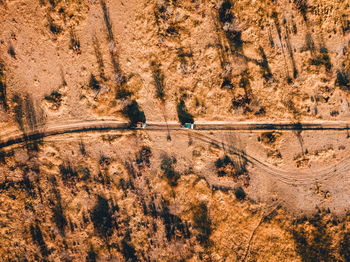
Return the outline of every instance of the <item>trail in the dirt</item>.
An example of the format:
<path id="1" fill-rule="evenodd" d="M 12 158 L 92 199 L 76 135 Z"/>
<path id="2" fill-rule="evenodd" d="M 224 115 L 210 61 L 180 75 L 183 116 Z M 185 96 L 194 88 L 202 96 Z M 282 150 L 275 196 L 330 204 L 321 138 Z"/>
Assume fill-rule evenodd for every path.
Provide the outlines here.
<path id="1" fill-rule="evenodd" d="M 350 162 L 348 157 L 336 164 L 320 170 L 312 170 L 312 172 L 294 171 L 287 171 L 281 170 L 266 164 L 252 156 L 236 148 L 232 145 L 223 143 L 203 134 L 199 131 L 216 131 L 225 130 L 232 131 L 243 130 L 250 131 L 255 130 L 259 131 L 292 130 L 349 130 L 350 123 L 344 122 L 321 121 L 316 122 L 293 123 L 289 122 L 272 123 L 240 122 L 200 122 L 195 124 L 195 130 L 187 130 L 194 133 L 196 138 L 204 142 L 209 143 L 213 142 L 225 145 L 231 152 L 247 159 L 250 163 L 275 177 L 283 183 L 295 185 L 309 184 L 313 182 L 325 180 L 350 170 Z M 24 134 L 19 132 L 15 135 L 13 132 L 9 135 L 0 135 L 0 149 L 17 144 L 52 136 L 71 133 L 92 132 L 100 132 L 114 130 L 131 130 L 135 129 L 127 123 L 113 120 L 97 120 L 93 121 L 79 121 L 53 125 L 29 132 Z M 146 131 L 163 131 L 168 132 L 168 130 L 177 131 L 184 131 L 177 122 L 172 122 L 152 122 L 147 124 Z"/>

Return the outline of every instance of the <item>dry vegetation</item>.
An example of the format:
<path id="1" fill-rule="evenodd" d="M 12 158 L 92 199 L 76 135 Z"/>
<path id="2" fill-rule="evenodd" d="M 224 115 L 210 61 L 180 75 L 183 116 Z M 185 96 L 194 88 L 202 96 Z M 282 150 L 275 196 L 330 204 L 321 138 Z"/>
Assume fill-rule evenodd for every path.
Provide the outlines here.
<path id="1" fill-rule="evenodd" d="M 281 132 L 262 132 L 256 135 L 239 134 L 245 139 L 216 138 L 214 132 L 200 135 L 194 132 L 184 138 L 167 130 L 166 139 L 161 134 L 135 130 L 116 133 L 70 134 L 44 139 L 45 128 L 75 120 L 82 121 L 102 118 L 127 121 L 131 130 L 141 121 L 176 121 L 181 124 L 203 121 L 277 121 L 288 120 L 297 124 L 306 120 L 349 120 L 350 62 L 350 3 L 340 0 L 276 0 L 272 1 L 234 0 L 144 0 L 140 1 L 74 0 L 0 0 L 0 137 L 13 133 L 24 134 L 24 143 L 0 149 L 0 254 L 3 261 L 350 261 L 350 219 L 346 198 L 339 187 L 339 181 L 347 185 L 347 168 L 341 165 L 342 180 L 333 179 L 334 190 L 323 181 L 307 184 L 294 173 L 286 175 L 289 165 L 299 169 L 334 163 L 346 155 L 347 143 L 343 133 L 321 146 L 325 139 L 310 142 L 313 135 L 298 130 L 288 135 Z M 33 130 L 39 132 L 33 139 L 28 139 Z M 337 194 L 342 196 L 338 203 L 333 197 Z M 293 135 L 295 141 L 285 146 Z M 284 169 L 279 174 L 274 167 Z"/>

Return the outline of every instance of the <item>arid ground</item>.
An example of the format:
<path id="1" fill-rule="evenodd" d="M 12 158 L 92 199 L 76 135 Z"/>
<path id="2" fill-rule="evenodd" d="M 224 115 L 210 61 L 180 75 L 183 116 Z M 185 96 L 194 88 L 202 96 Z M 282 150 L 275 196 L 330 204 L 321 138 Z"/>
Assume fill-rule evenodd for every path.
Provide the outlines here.
<path id="1" fill-rule="evenodd" d="M 350 261 L 350 79 L 350 2 L 345 0 L 52 0 L 0 0 L 0 261 L 313 261 Z M 194 130 L 180 127 L 187 123 L 194 123 Z M 148 125 L 142 129 L 140 122 Z"/>

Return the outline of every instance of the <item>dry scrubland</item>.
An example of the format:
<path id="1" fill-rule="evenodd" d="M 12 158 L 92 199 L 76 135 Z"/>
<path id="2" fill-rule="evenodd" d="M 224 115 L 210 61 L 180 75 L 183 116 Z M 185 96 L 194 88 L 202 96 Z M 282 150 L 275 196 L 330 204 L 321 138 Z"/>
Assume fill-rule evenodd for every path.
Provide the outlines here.
<path id="1" fill-rule="evenodd" d="M 349 183 L 347 162 L 348 132 L 324 133 L 320 132 L 208 133 L 130 131 L 68 134 L 31 141 L 0 149 L 0 256 L 5 261 L 297 261 L 350 261 L 350 218 L 348 214 Z M 350 56 L 350 2 L 341 0 L 264 0 L 211 1 L 205 0 L 123 0 L 0 0 L 0 138 L 8 134 L 24 133 L 74 121 L 101 119 L 128 121 L 133 125 L 140 121 L 252 121 L 349 120 Z M 323 172 L 306 173 L 315 168 L 325 168 Z"/>

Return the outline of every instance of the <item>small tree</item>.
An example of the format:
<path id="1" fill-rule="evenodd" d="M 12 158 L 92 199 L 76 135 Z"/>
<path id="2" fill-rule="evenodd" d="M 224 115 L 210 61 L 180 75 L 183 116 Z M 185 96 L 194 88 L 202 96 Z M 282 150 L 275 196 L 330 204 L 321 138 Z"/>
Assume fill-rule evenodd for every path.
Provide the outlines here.
<path id="1" fill-rule="evenodd" d="M 134 99 L 130 104 L 125 107 L 123 111 L 124 115 L 128 117 L 130 121 L 130 125 L 133 126 L 137 126 L 135 125 L 139 122 L 146 122 L 146 120 L 144 112 L 140 110 L 140 109 L 137 102 Z"/>
<path id="2" fill-rule="evenodd" d="M 176 162 L 176 158 L 174 157 L 170 157 L 166 155 L 163 155 L 162 158 L 161 165 L 161 169 L 163 172 L 170 186 L 175 186 L 177 185 L 177 181 L 180 177 L 180 174 L 176 171 L 175 170 L 174 165 Z"/>
<path id="3" fill-rule="evenodd" d="M 192 115 L 187 111 L 184 101 L 181 99 L 177 106 L 177 112 L 179 120 L 182 126 L 183 125 L 186 123 L 194 123 L 194 120 Z"/>
<path id="4" fill-rule="evenodd" d="M 112 213 L 110 209 L 110 207 L 107 200 L 103 197 L 102 196 L 98 196 L 97 202 L 91 213 L 91 219 L 93 223 L 95 228 L 98 232 L 101 235 L 105 237 L 111 236 L 113 232 L 113 224 Z"/>

